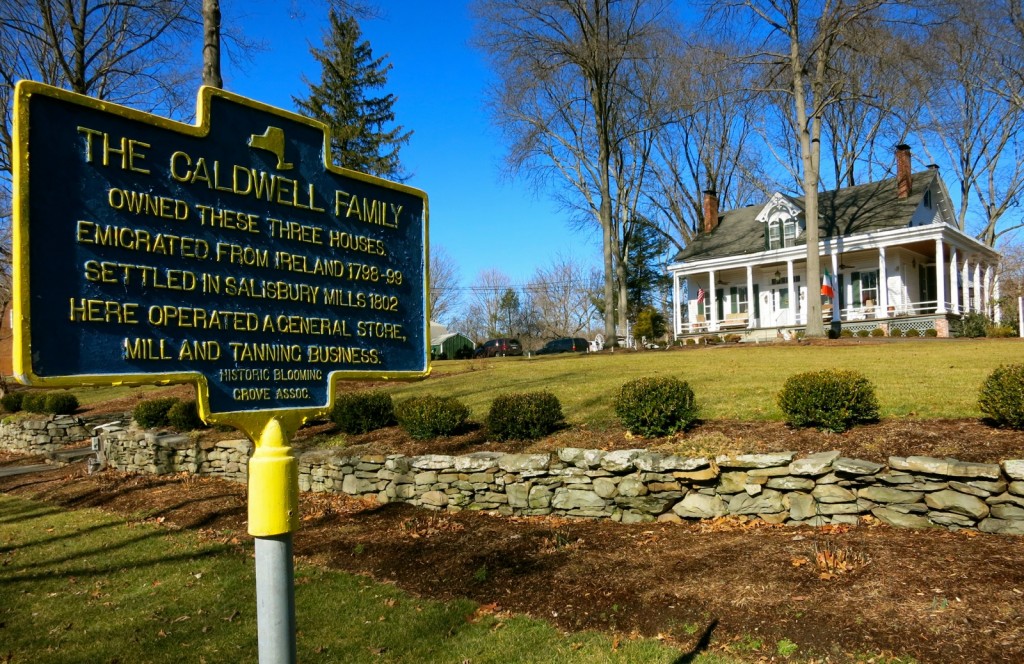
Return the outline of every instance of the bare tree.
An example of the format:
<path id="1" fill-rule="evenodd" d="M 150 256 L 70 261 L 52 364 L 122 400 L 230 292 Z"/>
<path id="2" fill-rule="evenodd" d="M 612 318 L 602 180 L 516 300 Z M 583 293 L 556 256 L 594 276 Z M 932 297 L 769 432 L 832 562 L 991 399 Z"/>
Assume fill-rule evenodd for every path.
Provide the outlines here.
<path id="1" fill-rule="evenodd" d="M 477 340 L 484 340 L 491 337 L 497 337 L 505 332 L 501 328 L 501 298 L 513 285 L 509 277 L 501 271 L 494 269 L 487 269 L 480 272 L 474 282 L 469 288 L 469 302 L 463 317 L 458 323 L 466 335 Z"/>
<path id="2" fill-rule="evenodd" d="M 1024 226 L 1024 222 L 1019 215 L 1008 222 L 1006 214 L 1017 208 L 1024 191 L 1024 104 L 1019 92 L 1024 59 L 1020 51 L 1022 40 L 1008 50 L 1005 26 L 1006 8 L 978 0 L 959 0 L 954 6 L 959 8 L 957 21 L 949 21 L 929 34 L 929 57 L 923 64 L 921 78 L 928 88 L 917 132 L 927 154 L 932 160 L 951 164 L 959 195 L 957 223 L 961 230 L 975 233 L 979 239 L 992 247 L 1006 233 Z"/>
<path id="3" fill-rule="evenodd" d="M 493 96 L 493 109 L 511 144 L 509 163 L 513 170 L 530 172 L 539 182 L 562 181 L 574 199 L 571 208 L 587 210 L 601 227 L 604 264 L 605 334 L 611 340 L 615 340 L 615 256 L 619 239 L 618 224 L 629 220 L 615 214 L 616 203 L 633 194 L 617 191 L 616 174 L 634 173 L 632 159 L 637 154 L 628 143 L 638 131 L 638 73 L 652 62 L 650 44 L 665 34 L 664 15 L 667 4 L 664 0 L 476 0 L 474 7 L 479 20 L 481 48 L 488 54 L 499 81 Z"/>
<path id="4" fill-rule="evenodd" d="M 219 0 L 203 0 L 202 14 L 203 18 L 204 35 L 203 52 L 203 84 L 209 86 L 220 88 L 224 86 L 221 74 L 221 13 Z"/>
<path id="5" fill-rule="evenodd" d="M 1015 243 L 1002 247 L 1002 258 L 999 267 L 1000 303 L 1003 324 L 1016 329 L 1019 335 L 1019 311 L 1020 298 L 1024 296 L 1024 245 Z"/>
<path id="6" fill-rule="evenodd" d="M 889 174 L 892 168 L 892 146 L 905 143 L 914 118 L 918 116 L 921 90 L 910 82 L 915 78 L 906 53 L 909 49 L 905 38 L 886 25 L 866 22 L 846 40 L 850 47 L 838 53 L 828 71 L 832 79 L 831 85 L 838 90 L 836 102 L 825 108 L 822 116 L 826 159 L 831 162 L 821 177 L 829 180 L 832 188 L 850 187 L 877 179 L 876 170 Z"/>
<path id="7" fill-rule="evenodd" d="M 735 23 L 738 29 L 749 30 L 751 49 L 744 57 L 745 62 L 757 68 L 761 75 L 761 90 L 787 122 L 787 133 L 796 140 L 799 158 L 796 164 L 804 197 L 807 284 L 813 285 L 821 282 L 821 270 L 819 253 L 818 196 L 821 168 L 821 145 L 824 114 L 828 108 L 842 99 L 844 91 L 830 71 L 838 57 L 849 49 L 851 36 L 874 21 L 886 0 L 864 0 L 857 2 L 842 0 L 743 0 L 730 2 L 724 15 L 729 19 L 748 18 L 748 23 Z M 820 298 L 810 296 L 808 303 L 806 336 L 825 337 Z"/>
<path id="8" fill-rule="evenodd" d="M 540 337 L 550 338 L 571 337 L 590 330 L 597 317 L 597 310 L 593 297 L 601 291 L 601 278 L 599 272 L 588 270 L 571 258 L 558 257 L 547 267 L 538 268 L 527 286 L 531 304 L 536 314 Z"/>
<path id="9" fill-rule="evenodd" d="M 694 37 L 686 41 L 695 44 L 681 53 L 669 54 L 668 63 L 673 72 L 667 92 L 665 121 L 654 135 L 654 155 L 651 162 L 649 184 L 645 189 L 645 212 L 667 239 L 682 250 L 703 225 L 702 191 L 712 188 L 716 191 L 724 208 L 736 208 L 752 203 L 757 194 L 770 193 L 771 183 L 760 163 L 759 153 L 754 144 L 754 121 L 759 111 L 757 98 L 750 93 L 749 69 L 736 65 L 735 50 L 719 42 L 713 48 Z"/>
<path id="10" fill-rule="evenodd" d="M 459 289 L 460 277 L 458 265 L 443 247 L 439 245 L 431 245 L 429 253 L 429 282 L 431 319 L 446 324 L 451 321 L 460 300 L 460 293 Z"/>

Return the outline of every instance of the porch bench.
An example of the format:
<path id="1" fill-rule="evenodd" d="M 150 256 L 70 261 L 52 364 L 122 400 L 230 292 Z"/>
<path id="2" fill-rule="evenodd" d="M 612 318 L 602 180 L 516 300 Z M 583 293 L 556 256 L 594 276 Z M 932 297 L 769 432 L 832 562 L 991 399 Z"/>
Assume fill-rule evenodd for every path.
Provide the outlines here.
<path id="1" fill-rule="evenodd" d="M 719 329 L 742 329 L 747 327 L 748 323 L 748 317 L 746 313 L 728 313 L 724 320 L 719 322 Z"/>

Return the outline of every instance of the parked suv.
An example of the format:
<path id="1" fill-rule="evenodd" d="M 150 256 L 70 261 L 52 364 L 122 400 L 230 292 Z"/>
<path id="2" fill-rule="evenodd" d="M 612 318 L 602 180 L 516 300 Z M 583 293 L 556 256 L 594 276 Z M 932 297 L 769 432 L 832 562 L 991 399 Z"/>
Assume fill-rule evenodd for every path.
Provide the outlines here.
<path id="1" fill-rule="evenodd" d="M 590 344 L 585 338 L 562 338 L 550 341 L 537 351 L 537 355 L 571 352 L 589 352 Z"/>
<path id="2" fill-rule="evenodd" d="M 522 347 L 518 339 L 504 338 L 490 340 L 478 346 L 474 353 L 474 357 L 514 356 L 522 355 L 523 352 Z"/>

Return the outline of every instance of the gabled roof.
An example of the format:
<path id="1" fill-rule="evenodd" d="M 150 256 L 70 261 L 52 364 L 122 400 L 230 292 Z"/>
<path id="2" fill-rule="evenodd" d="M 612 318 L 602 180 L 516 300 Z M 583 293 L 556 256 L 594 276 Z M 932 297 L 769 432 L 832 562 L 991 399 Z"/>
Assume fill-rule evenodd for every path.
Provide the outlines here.
<path id="1" fill-rule="evenodd" d="M 457 332 L 450 332 L 431 338 L 431 345 L 434 346 L 441 345 L 446 341 L 452 338 L 457 337 L 462 337 L 471 343 L 474 343 L 470 339 L 461 333 Z"/>
<path id="2" fill-rule="evenodd" d="M 895 177 L 871 183 L 820 193 L 818 197 L 819 213 L 819 237 L 842 236 L 896 228 L 907 227 L 925 192 L 938 177 L 938 170 L 930 170 L 912 174 L 911 193 L 907 198 L 899 199 L 897 181 Z M 675 262 L 709 259 L 756 253 L 765 251 L 765 225 L 757 220 L 758 215 L 767 207 L 768 203 L 729 211 L 720 216 L 719 224 L 711 233 L 698 235 L 675 258 Z M 786 197 L 803 209 L 804 197 Z"/>

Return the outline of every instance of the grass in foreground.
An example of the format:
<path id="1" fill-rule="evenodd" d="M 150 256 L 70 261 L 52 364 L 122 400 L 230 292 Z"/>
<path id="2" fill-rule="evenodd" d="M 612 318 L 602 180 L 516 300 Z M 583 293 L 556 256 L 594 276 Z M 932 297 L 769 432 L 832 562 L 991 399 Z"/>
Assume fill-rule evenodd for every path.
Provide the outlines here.
<path id="1" fill-rule="evenodd" d="M 255 662 L 257 658 L 254 576 L 250 545 L 210 543 L 189 532 L 172 531 L 146 523 L 128 523 L 94 510 L 68 511 L 41 503 L 0 495 L 0 658 L 5 662 Z M 469 601 L 444 603 L 411 597 L 389 586 L 360 577 L 299 564 L 295 570 L 299 661 L 336 662 L 482 663 L 537 662 L 625 662 L 648 663 L 684 661 L 714 664 L 740 661 L 715 655 L 700 655 L 692 658 L 655 640 L 619 640 L 593 632 L 560 635 L 553 627 L 533 619 L 495 615 Z"/>

